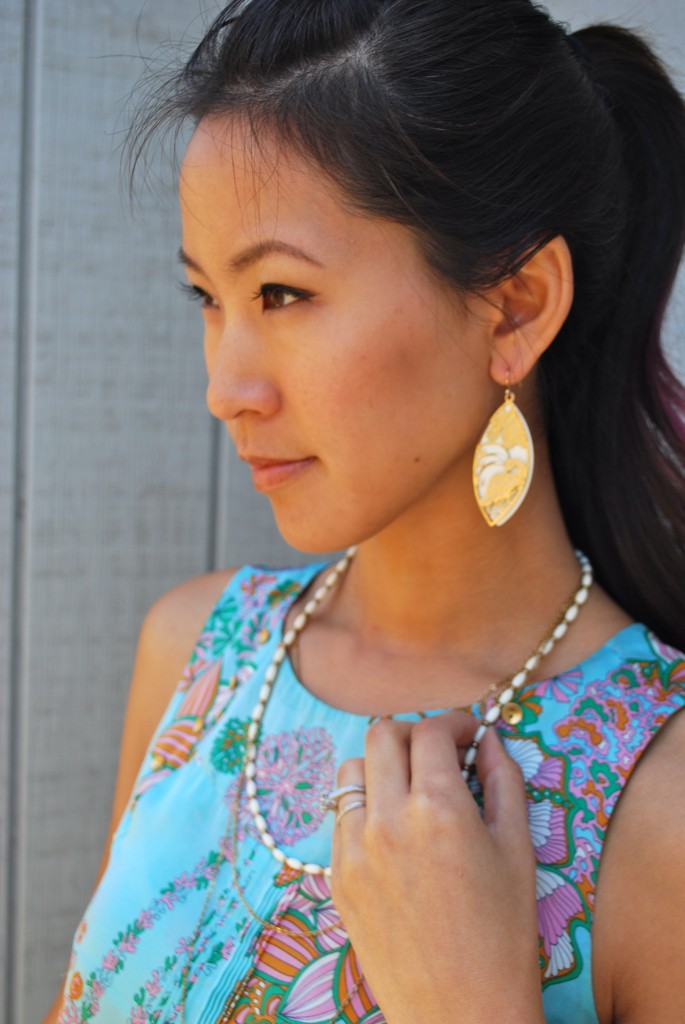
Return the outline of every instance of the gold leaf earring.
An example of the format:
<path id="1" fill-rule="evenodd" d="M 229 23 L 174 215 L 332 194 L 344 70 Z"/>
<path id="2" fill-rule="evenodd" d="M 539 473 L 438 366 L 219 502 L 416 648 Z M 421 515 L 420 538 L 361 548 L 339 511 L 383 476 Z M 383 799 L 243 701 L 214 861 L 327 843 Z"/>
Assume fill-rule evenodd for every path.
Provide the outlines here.
<path id="1" fill-rule="evenodd" d="M 527 494 L 533 474 L 534 462 L 534 450 L 531 434 L 526 420 L 515 402 L 515 395 L 509 389 L 509 376 L 507 373 L 504 400 L 491 417 L 475 449 L 473 464 L 473 484 L 476 501 L 488 525 L 500 526 L 512 518 L 522 504 Z"/>

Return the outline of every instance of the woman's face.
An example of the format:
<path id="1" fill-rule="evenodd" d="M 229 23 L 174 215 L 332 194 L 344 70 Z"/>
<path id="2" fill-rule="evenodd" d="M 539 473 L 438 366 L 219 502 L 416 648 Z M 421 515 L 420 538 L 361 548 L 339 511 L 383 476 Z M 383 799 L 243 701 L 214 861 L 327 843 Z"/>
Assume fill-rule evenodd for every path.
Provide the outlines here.
<path id="1" fill-rule="evenodd" d="M 199 125 L 186 152 L 180 180 L 184 264 L 202 307 L 209 410 L 226 425 L 241 458 L 251 464 L 255 486 L 269 496 L 281 534 L 292 546 L 309 551 L 334 550 L 365 539 L 405 520 L 419 526 L 422 514 L 455 514 L 455 504 L 478 516 L 471 492 L 472 450 L 500 394 L 490 379 L 485 302 L 474 300 L 468 313 L 451 290 L 431 275 L 408 228 L 348 211 L 327 176 L 295 155 L 261 143 L 259 151 L 238 126 L 214 119 Z"/>

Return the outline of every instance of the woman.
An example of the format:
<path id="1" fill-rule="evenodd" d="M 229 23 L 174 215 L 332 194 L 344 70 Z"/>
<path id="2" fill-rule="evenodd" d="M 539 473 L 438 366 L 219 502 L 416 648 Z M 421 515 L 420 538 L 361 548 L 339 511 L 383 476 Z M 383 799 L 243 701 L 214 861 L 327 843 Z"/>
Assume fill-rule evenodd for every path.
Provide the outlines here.
<path id="1" fill-rule="evenodd" d="M 642 41 L 618 27 L 596 26 L 570 37 L 528 0 L 250 0 L 234 0 L 218 18 L 182 73 L 161 88 L 133 131 L 136 153 L 160 126 L 194 125 L 181 170 L 182 260 L 203 315 L 209 408 L 225 425 L 290 545 L 312 553 L 354 547 L 334 565 L 291 570 L 244 569 L 188 582 L 157 602 L 144 624 L 133 681 L 104 874 L 76 937 L 63 996 L 50 1021 L 351 1022 L 675 1022 L 685 1018 L 680 951 L 685 938 L 685 674 L 684 399 L 660 349 L 660 325 L 683 245 L 685 109 L 662 68 Z"/>

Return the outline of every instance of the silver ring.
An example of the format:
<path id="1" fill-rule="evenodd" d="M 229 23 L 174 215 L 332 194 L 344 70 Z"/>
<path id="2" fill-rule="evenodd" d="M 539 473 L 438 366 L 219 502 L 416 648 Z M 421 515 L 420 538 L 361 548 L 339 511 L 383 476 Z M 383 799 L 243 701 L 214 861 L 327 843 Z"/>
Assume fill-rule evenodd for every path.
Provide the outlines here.
<path id="1" fill-rule="evenodd" d="M 336 814 L 336 825 L 339 824 L 344 815 L 354 809 L 366 807 L 366 800 L 362 801 L 354 801 L 347 804 Z"/>
<path id="2" fill-rule="evenodd" d="M 356 784 L 351 784 L 336 789 L 321 798 L 321 806 L 324 811 L 337 810 L 339 801 L 342 796 L 349 793 L 365 793 L 366 789 L 364 785 Z"/>

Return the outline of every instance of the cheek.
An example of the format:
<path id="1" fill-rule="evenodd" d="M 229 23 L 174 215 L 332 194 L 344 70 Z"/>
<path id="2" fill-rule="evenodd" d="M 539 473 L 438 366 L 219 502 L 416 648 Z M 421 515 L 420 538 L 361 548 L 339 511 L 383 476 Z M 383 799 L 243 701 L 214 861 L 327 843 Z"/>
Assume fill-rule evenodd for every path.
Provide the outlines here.
<path id="1" fill-rule="evenodd" d="M 459 441 L 459 434 L 470 437 L 476 425 L 482 430 L 477 367 L 455 339 L 445 337 L 436 330 L 427 330 L 425 324 L 394 318 L 374 332 L 364 331 L 364 343 L 341 349 L 344 355 L 338 358 L 329 379 L 329 407 L 333 418 L 344 419 L 346 434 L 351 445 L 362 445 L 367 454 L 377 450 L 379 456 L 393 452 L 397 458 L 403 449 L 408 459 Z"/>

